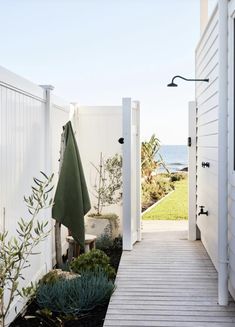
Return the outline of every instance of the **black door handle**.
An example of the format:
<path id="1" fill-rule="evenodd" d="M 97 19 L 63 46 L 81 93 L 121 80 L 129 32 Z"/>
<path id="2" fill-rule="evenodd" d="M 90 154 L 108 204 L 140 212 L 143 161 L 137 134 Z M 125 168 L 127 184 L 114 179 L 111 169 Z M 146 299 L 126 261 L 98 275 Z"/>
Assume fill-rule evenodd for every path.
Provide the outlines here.
<path id="1" fill-rule="evenodd" d="M 118 139 L 118 141 L 120 144 L 124 144 L 124 138 L 122 137 Z"/>

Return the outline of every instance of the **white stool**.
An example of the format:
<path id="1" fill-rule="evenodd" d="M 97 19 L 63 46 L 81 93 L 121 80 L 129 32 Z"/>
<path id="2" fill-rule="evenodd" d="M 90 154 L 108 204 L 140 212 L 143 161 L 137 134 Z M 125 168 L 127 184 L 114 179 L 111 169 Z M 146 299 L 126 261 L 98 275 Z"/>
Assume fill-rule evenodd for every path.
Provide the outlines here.
<path id="1" fill-rule="evenodd" d="M 73 257 L 78 257 L 80 254 L 80 247 L 78 243 L 74 240 L 72 236 L 68 236 L 67 235 L 66 240 L 69 244 L 68 253 L 68 260 L 70 263 Z M 85 234 L 85 253 L 89 252 L 90 250 L 95 249 L 95 242 L 97 238 L 97 236 L 89 234 Z"/>

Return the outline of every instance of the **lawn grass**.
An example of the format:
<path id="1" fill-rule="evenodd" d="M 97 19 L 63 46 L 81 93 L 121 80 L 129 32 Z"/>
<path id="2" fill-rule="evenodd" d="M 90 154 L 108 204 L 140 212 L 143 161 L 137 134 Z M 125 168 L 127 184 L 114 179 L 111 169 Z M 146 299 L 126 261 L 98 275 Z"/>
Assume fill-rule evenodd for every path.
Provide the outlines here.
<path id="1" fill-rule="evenodd" d="M 167 196 L 157 205 L 151 210 L 143 215 L 143 219 L 148 220 L 173 220 L 188 219 L 188 179 L 183 179 L 185 180 L 178 181 L 174 183 L 175 187 L 175 190 Z"/>

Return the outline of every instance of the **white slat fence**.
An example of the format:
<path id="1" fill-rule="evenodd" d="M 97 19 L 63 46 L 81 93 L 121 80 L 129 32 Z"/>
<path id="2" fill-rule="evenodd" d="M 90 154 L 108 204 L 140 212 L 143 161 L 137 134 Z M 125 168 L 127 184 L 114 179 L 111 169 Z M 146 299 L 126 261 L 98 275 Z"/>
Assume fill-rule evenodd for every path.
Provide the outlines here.
<path id="1" fill-rule="evenodd" d="M 43 87 L 38 86 L 0 67 L 0 231 L 8 230 L 10 237 L 14 235 L 17 224 L 17 220 L 21 217 L 27 217 L 28 213 L 23 200 L 23 196 L 31 193 L 30 187 L 32 184 L 33 177 L 39 177 L 40 170 L 48 174 L 55 173 L 54 183 L 56 183 L 58 169 L 58 165 L 60 142 L 60 136 L 63 126 L 69 118 L 69 113 L 70 105 L 51 94 L 51 88 L 47 86 Z M 46 241 L 40 245 L 41 254 L 30 258 L 31 267 L 25 270 L 25 276 L 26 284 L 30 281 L 36 280 L 52 267 L 54 255 L 53 232 Z M 9 321 L 11 321 L 15 315 L 15 307 L 19 310 L 23 307 L 24 303 L 18 299 L 12 304 L 12 310 L 9 316 Z M 53 223 L 48 212 L 47 217 L 53 228 Z M 65 232 L 63 232 L 63 244 L 65 247 Z"/>

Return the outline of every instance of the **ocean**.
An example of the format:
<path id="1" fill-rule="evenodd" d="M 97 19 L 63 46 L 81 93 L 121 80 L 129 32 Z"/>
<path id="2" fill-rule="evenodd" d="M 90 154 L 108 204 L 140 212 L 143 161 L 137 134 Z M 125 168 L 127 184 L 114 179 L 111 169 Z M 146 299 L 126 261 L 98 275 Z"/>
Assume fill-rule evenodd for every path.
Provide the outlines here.
<path id="1" fill-rule="evenodd" d="M 186 167 L 188 167 L 188 153 L 187 146 L 185 145 L 162 145 L 159 151 L 167 167 L 170 172 L 176 172 Z M 165 171 L 162 168 L 157 171 Z"/>

